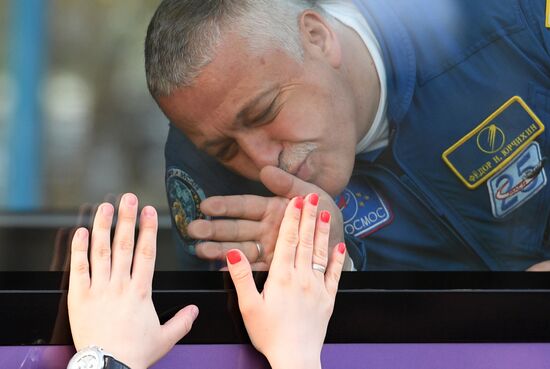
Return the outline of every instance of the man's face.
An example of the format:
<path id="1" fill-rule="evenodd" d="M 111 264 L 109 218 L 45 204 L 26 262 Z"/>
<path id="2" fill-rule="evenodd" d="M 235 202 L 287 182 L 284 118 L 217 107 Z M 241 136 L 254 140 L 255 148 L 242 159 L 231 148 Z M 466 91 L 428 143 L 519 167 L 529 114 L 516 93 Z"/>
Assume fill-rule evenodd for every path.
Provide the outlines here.
<path id="1" fill-rule="evenodd" d="M 304 63 L 298 62 L 281 51 L 274 49 L 261 54 L 252 52 L 245 41 L 237 35 L 227 35 L 224 39 L 213 62 L 204 68 L 191 87 L 180 88 L 168 96 L 157 98 L 160 107 L 177 128 L 184 132 L 197 147 L 215 158 L 228 168 L 250 179 L 258 180 L 260 170 L 267 165 L 277 166 L 307 182 L 314 183 L 333 196 L 340 193 L 348 182 L 353 166 L 357 137 L 353 97 L 341 70 L 328 62 L 320 49 L 306 47 Z"/>

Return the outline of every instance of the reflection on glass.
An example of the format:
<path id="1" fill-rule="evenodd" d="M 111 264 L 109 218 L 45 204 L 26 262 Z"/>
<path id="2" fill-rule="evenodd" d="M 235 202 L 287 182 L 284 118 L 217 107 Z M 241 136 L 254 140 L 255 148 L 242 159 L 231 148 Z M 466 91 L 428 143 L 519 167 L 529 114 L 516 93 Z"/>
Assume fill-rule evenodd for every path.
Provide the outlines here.
<path id="1" fill-rule="evenodd" d="M 259 81 L 285 86 L 290 72 L 312 91 L 267 91 L 243 117 L 253 122 L 255 146 L 222 141 L 199 153 L 194 131 L 175 115 L 171 127 L 148 92 L 143 67 L 143 43 L 147 26 L 159 2 L 150 0 L 89 2 L 61 0 L 47 3 L 41 11 L 20 0 L 0 2 L 0 179 L 0 270 L 63 270 L 66 249 L 75 225 L 90 225 L 95 205 L 106 200 L 116 203 L 119 193 L 131 191 L 160 211 L 159 270 L 216 270 L 223 267 L 223 249 L 236 244 L 198 245 L 189 226 L 196 219 L 220 221 L 213 210 L 199 204 L 212 195 L 251 194 L 272 197 L 264 186 L 239 176 L 260 162 L 261 149 L 274 157 L 267 161 L 319 186 L 300 188 L 303 192 L 324 191 L 333 211 L 343 213 L 339 229 L 345 234 L 352 261 L 347 267 L 364 270 L 523 270 L 550 258 L 550 187 L 547 180 L 549 150 L 547 126 L 550 120 L 550 51 L 546 1 L 523 0 L 508 6 L 486 2 L 446 0 L 380 4 L 376 2 L 321 2 L 319 10 L 339 37 L 344 65 L 352 77 L 345 79 L 338 68 L 317 72 L 316 63 L 300 69 L 292 58 L 267 52 L 267 73 L 241 52 L 235 59 L 239 73 L 228 73 L 219 60 L 218 88 L 229 76 L 248 81 L 246 97 L 258 92 Z M 220 240 L 239 243 L 252 260 L 268 263 L 277 227 L 264 227 L 277 216 L 273 205 L 260 216 L 264 228 L 242 237 L 219 236 Z M 30 59 L 37 74 L 29 81 L 34 88 L 25 95 L 21 80 L 26 52 L 40 55 Z M 227 160 L 238 154 L 243 160 L 230 172 L 210 156 Z M 25 26 L 25 16 L 34 15 L 44 26 L 33 30 Z M 194 101 L 192 95 L 171 105 L 183 109 Z M 226 217 L 237 217 L 239 203 L 230 204 Z M 201 127 L 207 132 L 209 107 L 204 108 Z M 248 202 L 247 218 L 261 206 Z M 24 113 L 35 112 L 29 126 Z M 267 186 L 275 193 L 279 179 Z M 30 36 L 31 43 L 16 42 Z M 19 8 L 32 10 L 21 15 Z"/>

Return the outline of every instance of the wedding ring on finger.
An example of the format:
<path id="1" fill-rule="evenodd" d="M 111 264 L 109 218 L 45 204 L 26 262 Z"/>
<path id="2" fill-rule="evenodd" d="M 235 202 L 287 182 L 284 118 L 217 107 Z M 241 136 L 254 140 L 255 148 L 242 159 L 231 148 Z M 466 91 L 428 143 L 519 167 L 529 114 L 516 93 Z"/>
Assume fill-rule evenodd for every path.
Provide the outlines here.
<path id="1" fill-rule="evenodd" d="M 323 274 L 325 274 L 326 271 L 326 267 L 322 265 L 314 263 L 312 265 L 312 269 L 321 272 Z"/>
<path id="2" fill-rule="evenodd" d="M 262 259 L 263 255 L 263 247 L 261 243 L 257 241 L 255 241 L 255 243 L 258 253 L 258 257 L 257 255 L 256 261 L 260 261 Z"/>

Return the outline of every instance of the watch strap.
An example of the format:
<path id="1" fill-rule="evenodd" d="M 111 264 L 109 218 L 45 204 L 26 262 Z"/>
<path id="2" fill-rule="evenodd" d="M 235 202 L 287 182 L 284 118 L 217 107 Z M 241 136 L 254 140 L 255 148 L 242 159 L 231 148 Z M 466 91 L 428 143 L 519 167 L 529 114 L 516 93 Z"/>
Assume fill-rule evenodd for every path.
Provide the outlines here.
<path id="1" fill-rule="evenodd" d="M 128 366 L 112 357 L 112 356 L 105 355 L 104 358 L 104 369 L 130 369 Z"/>

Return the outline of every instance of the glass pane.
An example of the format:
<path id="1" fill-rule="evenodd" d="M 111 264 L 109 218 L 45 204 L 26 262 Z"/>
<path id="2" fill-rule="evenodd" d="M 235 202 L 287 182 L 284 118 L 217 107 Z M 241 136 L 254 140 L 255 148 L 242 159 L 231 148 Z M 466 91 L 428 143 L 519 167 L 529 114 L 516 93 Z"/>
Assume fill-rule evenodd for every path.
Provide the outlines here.
<path id="1" fill-rule="evenodd" d="M 154 205 L 159 212 L 161 225 L 159 247 L 159 268 L 176 269 L 175 250 L 169 230 L 170 225 L 164 188 L 164 162 L 163 151 L 168 129 L 168 122 L 151 97 L 146 86 L 143 61 L 143 42 L 147 25 L 158 3 L 151 0 L 97 1 L 71 0 L 41 1 L 0 1 L 0 179 L 0 270 L 49 270 L 62 268 L 61 261 L 75 225 L 89 225 L 95 204 L 105 201 L 116 202 L 121 193 L 134 192 L 139 196 L 141 205 Z"/>

